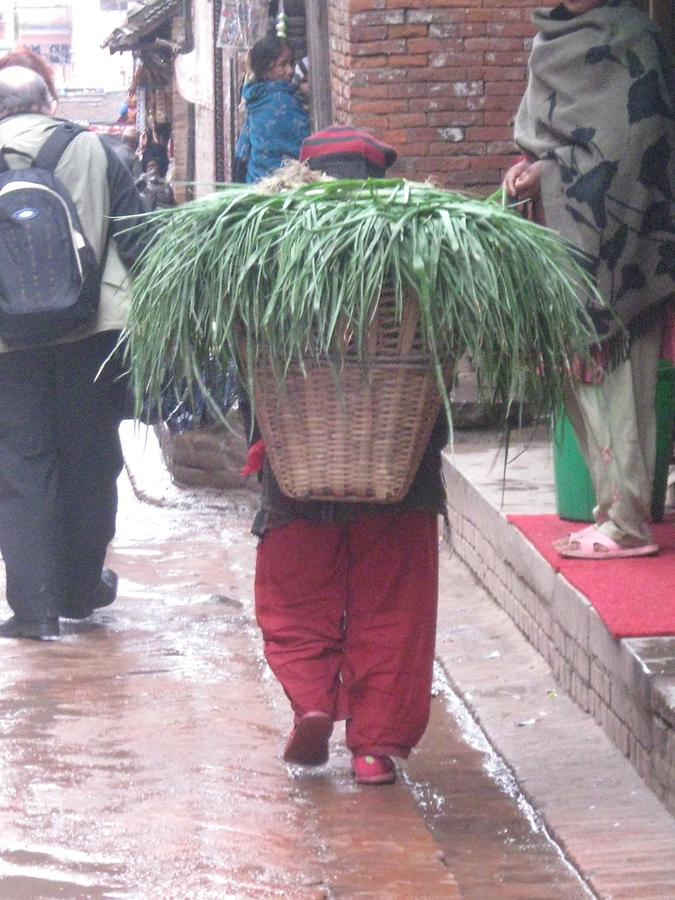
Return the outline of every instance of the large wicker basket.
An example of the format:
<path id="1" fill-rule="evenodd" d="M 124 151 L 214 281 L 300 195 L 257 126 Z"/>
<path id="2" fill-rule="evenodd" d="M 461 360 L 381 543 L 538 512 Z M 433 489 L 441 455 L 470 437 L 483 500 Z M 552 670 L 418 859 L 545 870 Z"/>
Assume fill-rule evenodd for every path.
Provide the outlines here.
<path id="1" fill-rule="evenodd" d="M 402 499 L 414 479 L 442 403 L 436 378 L 419 333 L 417 301 L 412 297 L 405 299 L 401 323 L 396 322 L 394 298 L 388 294 L 380 298 L 368 336 L 368 357 L 366 363 L 359 360 L 347 334 L 332 359 L 306 361 L 304 374 L 299 364 L 291 367 L 281 383 L 269 359 L 259 358 L 253 370 L 255 413 L 272 469 L 283 493 L 294 499 L 393 503 Z"/>

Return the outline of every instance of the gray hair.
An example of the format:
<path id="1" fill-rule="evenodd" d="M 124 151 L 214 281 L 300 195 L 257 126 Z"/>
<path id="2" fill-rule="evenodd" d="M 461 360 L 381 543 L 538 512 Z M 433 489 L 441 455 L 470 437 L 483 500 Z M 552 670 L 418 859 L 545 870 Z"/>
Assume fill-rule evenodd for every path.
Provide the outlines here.
<path id="1" fill-rule="evenodd" d="M 31 112 L 49 113 L 51 106 L 49 90 L 45 81 L 37 72 L 22 66 L 9 66 L 0 70 L 0 120 L 16 114 Z"/>

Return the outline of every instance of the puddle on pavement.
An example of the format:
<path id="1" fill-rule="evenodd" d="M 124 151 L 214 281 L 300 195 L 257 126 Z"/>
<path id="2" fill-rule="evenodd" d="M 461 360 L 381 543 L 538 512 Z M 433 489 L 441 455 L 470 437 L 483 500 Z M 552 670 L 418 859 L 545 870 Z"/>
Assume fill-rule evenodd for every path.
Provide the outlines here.
<path id="1" fill-rule="evenodd" d="M 418 750 L 411 758 L 406 768 L 406 781 L 418 804 L 420 812 L 440 846 L 466 900 L 500 900 L 504 898 L 535 900 L 573 900 L 594 896 L 565 858 L 561 849 L 549 835 L 540 817 L 527 800 L 504 761 L 495 751 L 465 705 L 453 690 L 442 668 L 437 665 L 435 669 L 433 709 L 429 728 Z"/>

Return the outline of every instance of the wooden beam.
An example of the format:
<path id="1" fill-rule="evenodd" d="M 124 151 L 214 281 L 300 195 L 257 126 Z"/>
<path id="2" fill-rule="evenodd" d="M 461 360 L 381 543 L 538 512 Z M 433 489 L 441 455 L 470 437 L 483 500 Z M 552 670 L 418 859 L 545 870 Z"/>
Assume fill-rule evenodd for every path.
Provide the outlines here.
<path id="1" fill-rule="evenodd" d="M 305 5 L 306 13 L 307 40 L 309 56 L 309 71 L 311 98 L 311 111 L 313 130 L 319 130 L 326 127 L 332 123 L 332 101 L 328 19 L 328 0 L 308 0 Z"/>

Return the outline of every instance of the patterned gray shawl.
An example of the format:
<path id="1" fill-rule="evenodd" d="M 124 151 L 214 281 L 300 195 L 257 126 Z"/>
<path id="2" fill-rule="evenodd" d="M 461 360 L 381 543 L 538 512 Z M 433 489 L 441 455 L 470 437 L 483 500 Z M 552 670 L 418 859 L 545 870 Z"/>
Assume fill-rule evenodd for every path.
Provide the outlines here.
<path id="1" fill-rule="evenodd" d="M 675 130 L 672 57 L 655 25 L 627 0 L 608 0 L 605 4 L 573 18 L 561 7 L 536 11 L 533 19 L 539 30 L 531 54 L 529 83 L 516 118 L 515 141 L 528 157 L 542 161 L 541 198 L 545 223 L 583 250 L 602 296 L 632 333 L 638 333 L 647 320 L 648 312 L 675 295 Z M 617 327 L 606 312 L 590 310 L 601 338 L 616 334 Z"/>

